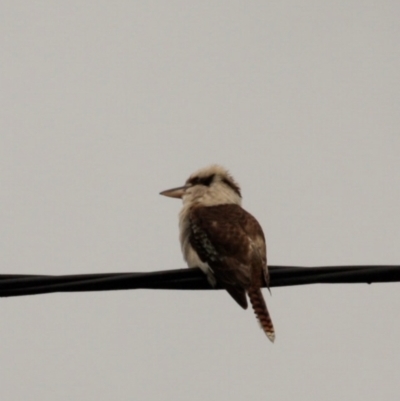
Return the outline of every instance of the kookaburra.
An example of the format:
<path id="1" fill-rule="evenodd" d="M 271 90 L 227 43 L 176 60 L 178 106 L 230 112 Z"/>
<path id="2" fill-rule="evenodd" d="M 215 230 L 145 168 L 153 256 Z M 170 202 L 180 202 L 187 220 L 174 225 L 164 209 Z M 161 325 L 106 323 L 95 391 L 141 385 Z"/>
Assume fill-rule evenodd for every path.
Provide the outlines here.
<path id="1" fill-rule="evenodd" d="M 266 258 L 266 247 L 264 235 L 261 226 L 255 218 L 241 207 L 241 196 L 240 187 L 226 169 L 216 164 L 197 171 L 188 178 L 184 186 L 163 191 L 162 195 L 183 200 L 183 206 L 179 216 L 180 239 L 183 255 L 189 267 L 199 267 L 206 275 L 211 286 L 215 287 L 217 283 L 226 290 L 242 308 L 247 309 L 247 294 L 262 328 L 269 339 L 273 342 L 275 337 L 274 328 L 261 291 L 263 284 L 269 285 L 269 276 Z"/>

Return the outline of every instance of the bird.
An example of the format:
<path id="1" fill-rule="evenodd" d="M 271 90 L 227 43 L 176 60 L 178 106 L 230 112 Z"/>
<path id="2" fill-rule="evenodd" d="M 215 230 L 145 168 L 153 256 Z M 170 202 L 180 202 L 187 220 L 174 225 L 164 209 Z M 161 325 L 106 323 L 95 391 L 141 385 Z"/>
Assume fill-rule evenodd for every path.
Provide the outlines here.
<path id="1" fill-rule="evenodd" d="M 194 267 L 200 268 L 206 276 L 209 283 L 212 287 L 218 286 L 224 288 L 243 309 L 247 309 L 248 305 L 246 293 L 261 327 L 270 341 L 275 342 L 275 330 L 261 290 L 264 284 L 269 288 L 269 274 L 267 265 L 265 236 L 259 222 L 248 212 L 241 207 L 242 199 L 240 186 L 234 179 L 227 169 L 217 164 L 209 166 L 202 168 L 190 175 L 183 186 L 162 191 L 160 194 L 172 198 L 182 199 L 183 206 L 179 214 L 179 237 L 183 256 L 189 268 Z"/>

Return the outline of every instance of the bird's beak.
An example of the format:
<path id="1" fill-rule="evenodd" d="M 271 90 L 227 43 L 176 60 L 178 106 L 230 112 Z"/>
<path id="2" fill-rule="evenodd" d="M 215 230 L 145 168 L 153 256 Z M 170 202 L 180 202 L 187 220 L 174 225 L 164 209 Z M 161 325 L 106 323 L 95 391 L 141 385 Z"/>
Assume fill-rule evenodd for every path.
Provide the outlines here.
<path id="1" fill-rule="evenodd" d="M 186 184 L 185 186 L 174 188 L 162 191 L 160 194 L 161 195 L 174 198 L 182 198 L 185 192 L 188 187 Z"/>

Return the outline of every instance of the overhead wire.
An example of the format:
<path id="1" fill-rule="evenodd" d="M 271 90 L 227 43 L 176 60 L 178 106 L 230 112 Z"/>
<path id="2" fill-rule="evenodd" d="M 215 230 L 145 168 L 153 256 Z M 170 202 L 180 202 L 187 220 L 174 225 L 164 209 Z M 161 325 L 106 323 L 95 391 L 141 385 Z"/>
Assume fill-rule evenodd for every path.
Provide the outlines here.
<path id="1" fill-rule="evenodd" d="M 183 290 L 209 290 L 213 289 L 208 282 L 205 276 L 199 268 L 186 268 L 182 269 L 147 272 L 107 273 L 51 276 L 52 275 L 22 275 L 8 274 L 0 275 L 0 297 L 8 297 L 61 292 L 80 292 L 146 289 Z M 270 276 L 270 282 L 269 287 L 293 286 L 310 284 L 379 283 L 400 281 L 400 265 L 369 265 L 312 267 L 283 266 L 269 266 Z"/>

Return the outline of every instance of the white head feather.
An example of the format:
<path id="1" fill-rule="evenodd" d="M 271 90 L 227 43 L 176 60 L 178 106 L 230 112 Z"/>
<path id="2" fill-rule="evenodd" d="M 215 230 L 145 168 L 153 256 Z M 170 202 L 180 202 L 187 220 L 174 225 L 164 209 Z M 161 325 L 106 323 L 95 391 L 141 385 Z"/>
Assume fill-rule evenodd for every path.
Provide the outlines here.
<path id="1" fill-rule="evenodd" d="M 186 181 L 186 189 L 182 197 L 184 206 L 187 206 L 197 204 L 204 206 L 211 206 L 223 204 L 236 204 L 241 205 L 242 197 L 241 199 L 240 188 L 238 184 L 230 174 L 227 169 L 219 165 L 212 165 L 207 167 L 200 169 L 192 174 Z"/>

